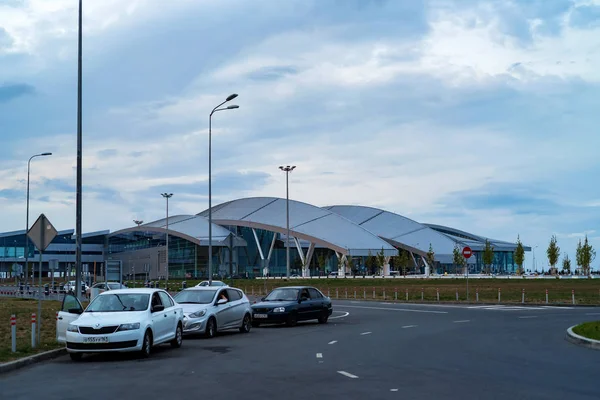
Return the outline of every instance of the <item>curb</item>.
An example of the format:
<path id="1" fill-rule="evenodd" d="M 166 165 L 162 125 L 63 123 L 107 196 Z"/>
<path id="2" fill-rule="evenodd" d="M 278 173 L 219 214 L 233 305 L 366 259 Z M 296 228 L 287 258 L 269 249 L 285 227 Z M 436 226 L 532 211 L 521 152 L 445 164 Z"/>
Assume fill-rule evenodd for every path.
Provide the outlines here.
<path id="1" fill-rule="evenodd" d="M 0 365 L 0 374 L 6 373 L 34 364 L 47 360 L 49 360 L 67 354 L 66 348 L 61 348 L 37 354 L 17 360 L 1 364 Z"/>
<path id="2" fill-rule="evenodd" d="M 566 340 L 574 344 L 593 349 L 600 350 L 600 341 L 598 340 L 590 339 L 579 335 L 573 332 L 573 328 L 577 326 L 573 326 L 567 329 Z"/>

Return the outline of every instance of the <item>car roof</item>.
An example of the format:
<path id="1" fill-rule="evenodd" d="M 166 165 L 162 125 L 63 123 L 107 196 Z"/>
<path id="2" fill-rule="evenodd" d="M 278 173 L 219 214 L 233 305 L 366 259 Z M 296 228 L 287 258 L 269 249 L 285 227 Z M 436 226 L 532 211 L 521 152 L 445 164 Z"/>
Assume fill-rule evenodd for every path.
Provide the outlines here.
<path id="1" fill-rule="evenodd" d="M 212 291 L 222 289 L 232 289 L 241 290 L 241 289 L 233 287 L 227 286 L 193 286 L 185 289 L 183 290 L 209 291 Z"/>
<path id="2" fill-rule="evenodd" d="M 315 287 L 309 286 L 281 286 L 274 289 L 310 289 L 308 288 L 316 289 Z"/>
<path id="3" fill-rule="evenodd" d="M 99 295 L 99 296 L 111 294 L 152 294 L 156 292 L 164 291 L 165 290 L 161 289 L 139 288 L 130 288 L 126 289 L 120 289 L 107 291 L 100 294 Z"/>

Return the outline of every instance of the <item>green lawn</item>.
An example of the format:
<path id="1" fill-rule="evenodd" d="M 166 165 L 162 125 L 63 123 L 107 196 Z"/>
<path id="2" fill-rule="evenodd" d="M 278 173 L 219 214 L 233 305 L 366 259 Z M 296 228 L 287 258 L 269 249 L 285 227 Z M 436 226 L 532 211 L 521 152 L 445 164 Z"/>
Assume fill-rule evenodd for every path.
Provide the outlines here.
<path id="1" fill-rule="evenodd" d="M 583 336 L 587 338 L 596 340 L 600 340 L 600 320 L 595 322 L 589 322 L 581 324 L 573 328 L 574 333 Z"/>
<path id="2" fill-rule="evenodd" d="M 56 313 L 60 306 L 60 302 L 56 301 L 42 301 L 41 332 L 41 345 L 34 349 L 31 348 L 31 313 L 37 313 L 37 300 L 6 298 L 0 298 L 0 362 L 6 362 L 41 352 L 63 347 L 56 342 L 56 331 L 55 327 L 56 319 Z M 17 321 L 17 352 L 12 354 L 11 347 L 10 316 L 15 314 Z"/>
<path id="3" fill-rule="evenodd" d="M 362 279 L 324 278 L 319 279 L 261 280 L 263 279 L 237 280 L 224 280 L 227 284 L 242 289 L 249 295 L 264 295 L 277 286 L 306 285 L 317 287 L 334 299 L 354 298 L 355 290 L 357 299 L 373 299 L 373 290 L 375 290 L 375 299 L 383 299 L 385 290 L 385 299 L 395 299 L 397 294 L 398 301 L 405 301 L 407 289 L 409 294 L 409 301 L 421 301 L 421 290 L 425 301 L 437 301 L 437 293 L 439 289 L 440 301 L 456 301 L 456 292 L 460 301 L 466 301 L 466 280 L 449 278 L 441 279 L 405 279 L 401 278 L 389 279 Z M 525 302 L 530 304 L 545 303 L 547 289 L 549 304 L 572 304 L 572 290 L 575 290 L 575 304 L 600 304 L 600 279 L 469 279 L 469 299 L 474 302 L 477 290 L 480 302 L 498 302 L 498 289 L 501 293 L 501 302 L 520 303 L 522 299 L 522 291 L 525 290 Z M 169 290 L 174 291 L 181 290 L 181 280 L 170 279 Z M 186 280 L 188 287 L 196 285 L 200 280 Z M 141 281 L 135 285 L 141 287 Z M 160 287 L 165 287 L 162 281 Z"/>

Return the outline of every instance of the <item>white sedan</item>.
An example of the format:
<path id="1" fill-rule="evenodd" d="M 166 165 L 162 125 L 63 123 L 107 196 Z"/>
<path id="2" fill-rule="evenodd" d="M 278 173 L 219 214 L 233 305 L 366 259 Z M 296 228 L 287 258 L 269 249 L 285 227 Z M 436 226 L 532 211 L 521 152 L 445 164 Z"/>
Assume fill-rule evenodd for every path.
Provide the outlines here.
<path id="1" fill-rule="evenodd" d="M 183 310 L 166 291 L 159 289 L 126 289 L 122 290 L 112 290 L 102 293 L 95 297 L 85 310 L 77 298 L 69 294 L 65 295 L 57 320 L 57 341 L 66 344 L 66 348 L 73 360 L 80 360 L 83 353 L 120 352 L 139 352 L 142 357 L 149 357 L 153 346 L 169 342 L 172 347 L 178 348 L 182 345 L 183 331 Z"/>
<path id="2" fill-rule="evenodd" d="M 242 290 L 229 287 L 222 287 L 207 286 L 203 287 L 193 287 L 179 292 L 175 297 L 175 301 L 183 307 L 184 313 L 184 334 L 204 334 L 207 338 L 212 338 L 220 331 L 231 329 L 237 329 L 243 333 L 249 333 L 252 325 L 252 310 L 248 299 Z"/>

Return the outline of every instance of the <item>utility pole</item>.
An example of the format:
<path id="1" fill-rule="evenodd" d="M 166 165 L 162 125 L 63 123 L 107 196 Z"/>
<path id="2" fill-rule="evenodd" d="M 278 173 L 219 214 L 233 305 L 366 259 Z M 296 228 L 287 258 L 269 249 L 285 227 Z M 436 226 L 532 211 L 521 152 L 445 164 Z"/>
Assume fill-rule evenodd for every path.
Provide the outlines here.
<path id="1" fill-rule="evenodd" d="M 81 294 L 82 260 L 82 0 L 79 0 L 79 15 L 78 38 L 78 82 L 77 105 L 77 167 L 76 190 L 76 279 L 76 297 L 80 298 Z"/>

